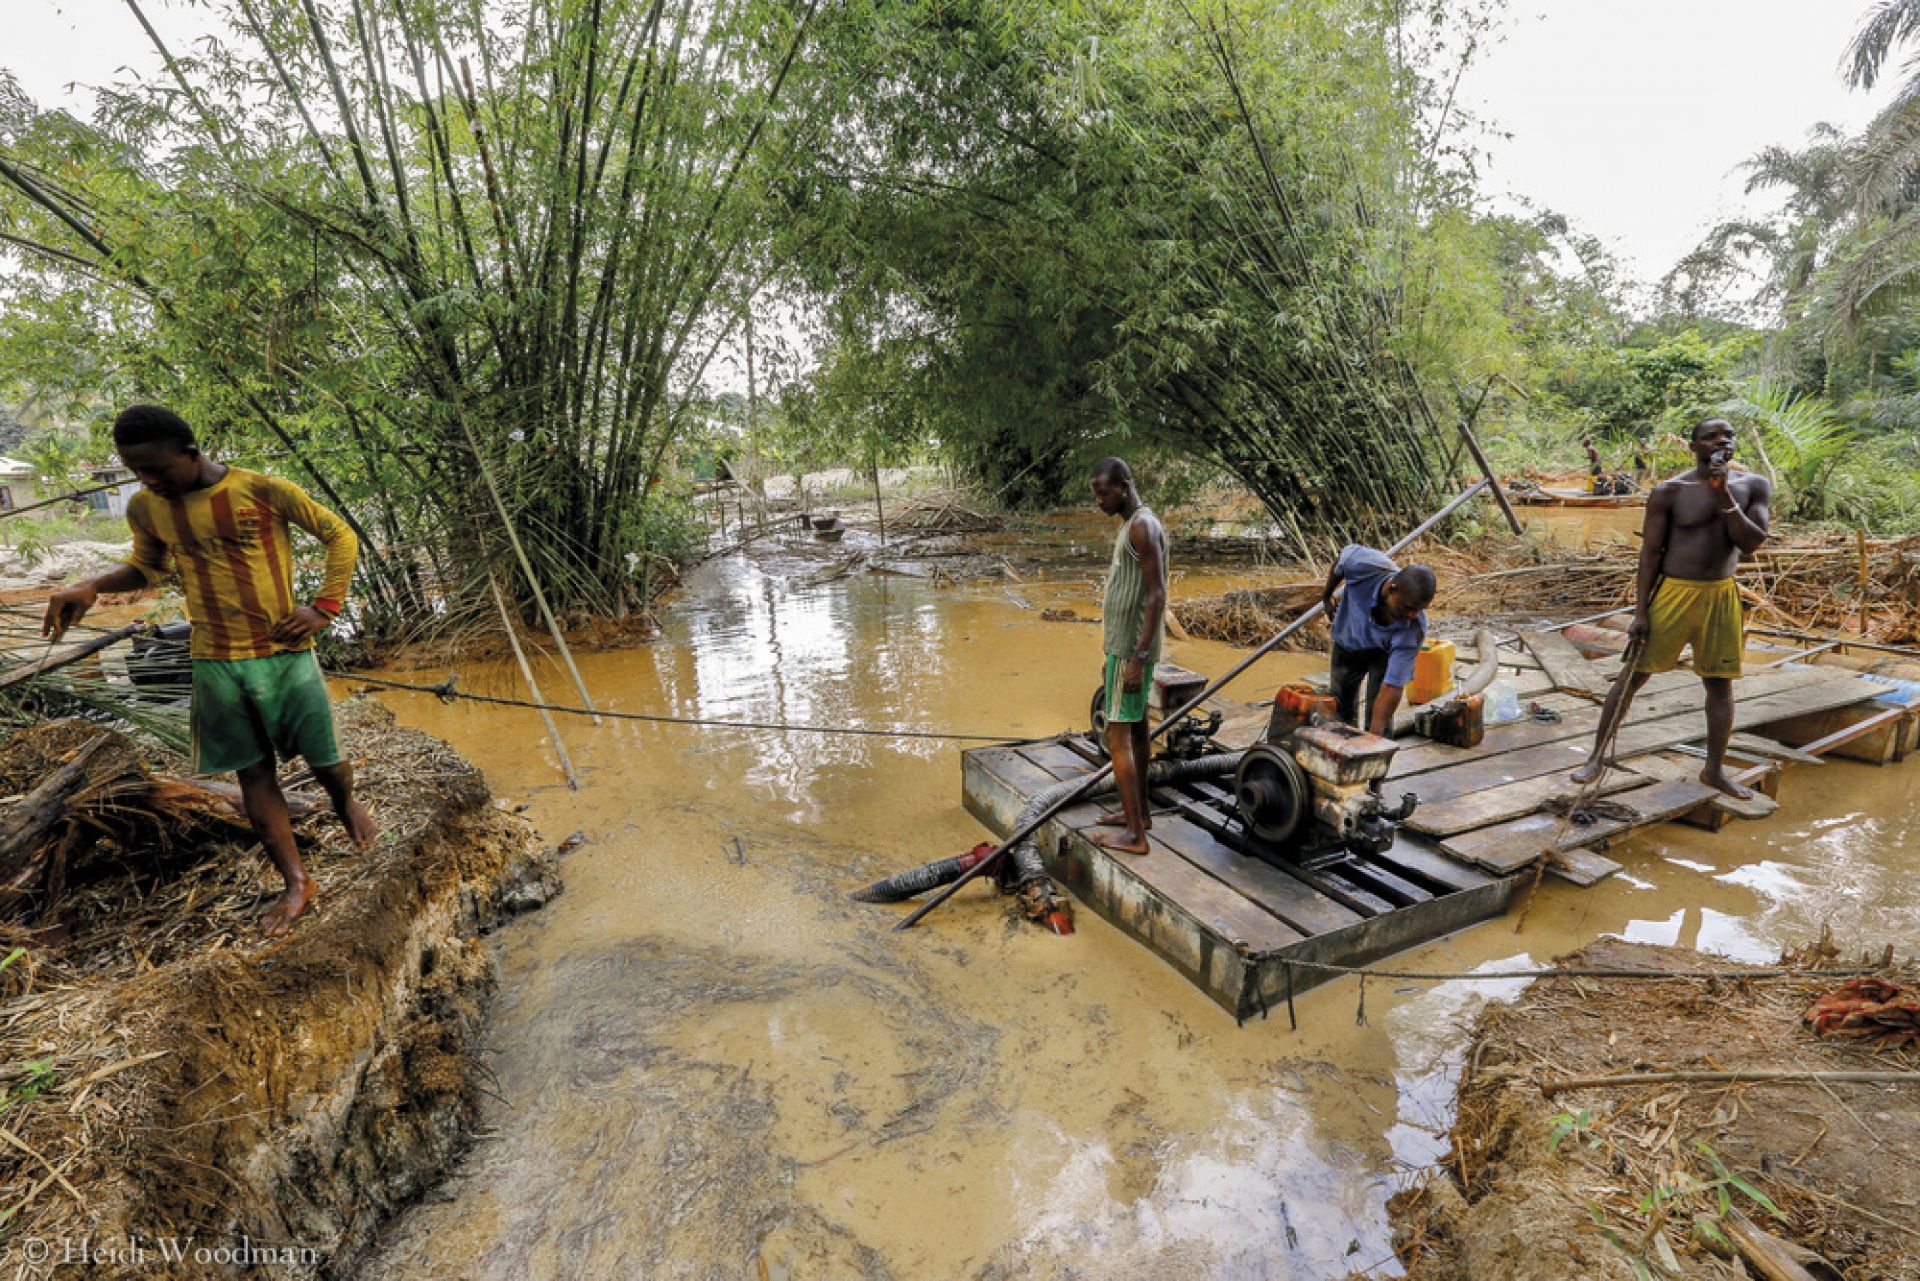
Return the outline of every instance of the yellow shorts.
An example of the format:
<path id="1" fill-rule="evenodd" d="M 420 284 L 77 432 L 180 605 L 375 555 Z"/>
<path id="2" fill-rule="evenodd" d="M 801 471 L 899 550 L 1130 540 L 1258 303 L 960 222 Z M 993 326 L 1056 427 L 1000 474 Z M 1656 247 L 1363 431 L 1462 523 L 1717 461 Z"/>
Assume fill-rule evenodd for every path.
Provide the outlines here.
<path id="1" fill-rule="evenodd" d="M 1663 673 L 1676 668 L 1682 648 L 1692 644 L 1694 672 L 1703 677 L 1729 678 L 1740 677 L 1744 644 L 1742 606 L 1737 586 L 1731 578 L 1712 581 L 1667 578 L 1662 582 L 1650 606 L 1651 635 L 1635 669 L 1644 673 Z"/>

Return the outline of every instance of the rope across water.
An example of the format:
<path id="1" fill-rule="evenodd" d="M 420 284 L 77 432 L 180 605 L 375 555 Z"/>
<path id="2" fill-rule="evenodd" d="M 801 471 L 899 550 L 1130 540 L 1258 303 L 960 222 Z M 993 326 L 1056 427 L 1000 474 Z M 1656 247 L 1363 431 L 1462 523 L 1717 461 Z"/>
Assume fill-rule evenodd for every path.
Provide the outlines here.
<path id="1" fill-rule="evenodd" d="M 419 685 L 335 670 L 326 674 L 338 679 L 393 690 L 434 695 L 444 702 L 465 701 L 610 719 L 700 727 L 834 735 L 992 743 L 1025 742 L 1023 736 L 1006 734 L 995 735 L 865 727 L 726 720 L 586 708 L 517 698 L 472 693 L 455 689 L 455 676 L 438 685 Z"/>

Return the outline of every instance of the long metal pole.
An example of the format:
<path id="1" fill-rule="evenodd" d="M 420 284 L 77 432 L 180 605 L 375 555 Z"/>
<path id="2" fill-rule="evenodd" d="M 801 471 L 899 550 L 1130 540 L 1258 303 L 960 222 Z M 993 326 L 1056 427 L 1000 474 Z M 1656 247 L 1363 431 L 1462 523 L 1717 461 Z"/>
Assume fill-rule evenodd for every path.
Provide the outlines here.
<path id="1" fill-rule="evenodd" d="M 993 866 L 1010 848 L 1029 837 L 1056 814 L 1073 803 L 1112 772 L 1111 761 L 1087 776 L 1075 789 L 1012 834 L 991 853 L 892 928 L 907 930 L 958 892 L 964 885 Z M 1166 715 L 1149 733 L 1150 742 L 1325 611 L 1324 603 L 1316 603 L 1222 676 L 1216 679 L 1179 709 Z M 1430 529 L 1487 488 L 1491 481 L 1484 479 L 1471 486 L 1387 550 L 1387 556 L 1398 555 Z"/>

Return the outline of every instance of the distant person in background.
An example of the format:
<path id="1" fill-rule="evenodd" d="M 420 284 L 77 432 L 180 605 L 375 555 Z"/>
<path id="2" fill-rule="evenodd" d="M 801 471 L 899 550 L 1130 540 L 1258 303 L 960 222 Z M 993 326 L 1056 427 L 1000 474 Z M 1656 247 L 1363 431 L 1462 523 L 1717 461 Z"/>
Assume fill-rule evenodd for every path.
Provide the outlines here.
<path id="1" fill-rule="evenodd" d="M 1589 459 L 1590 473 L 1589 493 L 1598 496 L 1620 496 L 1635 493 L 1636 483 L 1634 478 L 1625 472 L 1609 472 L 1593 440 L 1588 438 L 1581 441 Z M 1634 460 L 1635 469 L 1643 466 L 1645 461 L 1637 455 Z"/>
<path id="2" fill-rule="evenodd" d="M 1388 735 L 1405 687 L 1413 678 L 1417 656 L 1426 633 L 1425 611 L 1436 595 L 1437 579 L 1429 567 L 1416 564 L 1402 568 L 1380 551 L 1356 544 L 1344 547 L 1330 572 L 1321 601 L 1332 617 L 1331 681 L 1342 721 L 1378 735 Z M 1335 609 L 1333 595 L 1344 582 L 1345 591 Z M 1363 682 L 1367 688 L 1365 704 L 1360 699 Z"/>
<path id="3" fill-rule="evenodd" d="M 1652 481 L 1653 458 L 1657 445 L 1657 437 L 1653 428 L 1649 428 L 1635 438 L 1631 460 L 1632 476 L 1637 490 L 1645 490 Z"/>
<path id="4" fill-rule="evenodd" d="M 189 424 L 165 408 L 137 404 L 117 416 L 112 435 L 123 462 L 145 486 L 127 504 L 133 551 L 127 564 L 53 595 L 44 614 L 43 633 L 57 638 L 87 613 L 100 595 L 151 587 L 177 565 L 193 625 L 192 768 L 198 775 L 236 772 L 249 822 L 284 881 L 284 892 L 260 920 L 268 937 L 282 936 L 311 904 L 315 890 L 297 850 L 275 760 L 302 756 L 357 848 L 371 848 L 378 826 L 353 794 L 352 770 L 338 748 L 331 703 L 311 647 L 344 606 L 357 554 L 357 539 L 346 524 L 289 481 L 222 464 L 202 455 Z M 327 552 L 322 588 L 312 602 L 295 601 L 289 526 L 297 526 L 323 542 Z"/>
<path id="5" fill-rule="evenodd" d="M 1589 492 L 1595 494 L 1603 494 L 1610 491 L 1603 461 L 1592 438 L 1582 439 L 1582 445 L 1588 457 L 1590 469 L 1590 481 Z"/>
<path id="6" fill-rule="evenodd" d="M 1094 841 L 1110 850 L 1146 855 L 1151 821 L 1147 776 L 1149 741 L 1146 719 L 1148 692 L 1161 655 L 1168 590 L 1167 538 L 1157 516 L 1140 501 L 1129 466 L 1117 457 L 1106 457 L 1094 466 L 1089 480 L 1094 500 L 1104 514 L 1121 519 L 1103 597 L 1104 687 L 1107 742 L 1122 810 L 1096 820 L 1099 826 L 1120 828 L 1119 832 L 1096 834 Z"/>

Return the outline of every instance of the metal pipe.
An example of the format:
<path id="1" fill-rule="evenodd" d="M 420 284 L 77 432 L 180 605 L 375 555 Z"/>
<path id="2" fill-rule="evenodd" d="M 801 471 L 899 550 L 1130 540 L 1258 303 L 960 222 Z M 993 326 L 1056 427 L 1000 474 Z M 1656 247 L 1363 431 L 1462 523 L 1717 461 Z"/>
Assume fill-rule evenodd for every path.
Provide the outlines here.
<path id="1" fill-rule="evenodd" d="M 1544 632 L 1557 632 L 1578 625 L 1591 623 L 1623 613 L 1632 613 L 1630 606 L 1617 606 L 1602 612 L 1537 629 Z"/>
<path id="2" fill-rule="evenodd" d="M 856 901 L 880 903 L 901 902 L 951 882 L 988 856 L 991 847 L 983 845 L 961 856 L 939 860 L 890 876 L 851 894 Z M 1233 774 L 1244 753 L 1236 751 L 1214 754 L 1189 760 L 1156 760 L 1149 764 L 1149 784 L 1163 786 L 1198 778 L 1217 778 Z M 1019 884 L 1046 874 L 1031 837 L 1014 848 L 1010 855 L 1020 867 Z M 1056 791 L 1078 784 L 1078 779 L 1068 779 L 1038 793 L 1023 806 L 1016 823 L 1024 823 L 1038 807 L 1047 807 Z M 1108 792 L 1110 786 L 1093 789 L 1087 796 Z"/>
<path id="3" fill-rule="evenodd" d="M 1920 649 L 1872 642 L 1862 639 L 1821 635 L 1806 632 L 1748 626 L 1745 631 L 1754 635 L 1800 640 L 1804 642 L 1832 642 L 1842 647 L 1850 647 L 1894 654 L 1914 658 L 1920 658 Z"/>
<path id="4" fill-rule="evenodd" d="M 959 891 L 969 881 L 978 876 L 1018 842 L 1027 839 L 1056 812 L 1112 773 L 1111 761 L 1084 778 L 1072 792 L 1027 823 L 1019 826 L 993 853 L 893 927 L 896 931 L 908 929 Z M 1325 611 L 1324 601 L 1316 603 L 1222 676 L 1213 681 L 1181 708 L 1167 715 L 1148 733 L 1150 742 Z M 1489 487 L 1489 480 L 1483 479 L 1475 483 L 1387 550 L 1389 558 L 1398 554 L 1441 521 Z"/>

